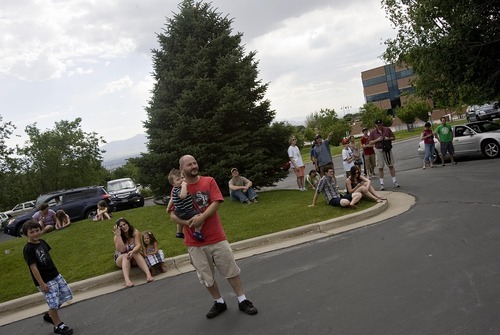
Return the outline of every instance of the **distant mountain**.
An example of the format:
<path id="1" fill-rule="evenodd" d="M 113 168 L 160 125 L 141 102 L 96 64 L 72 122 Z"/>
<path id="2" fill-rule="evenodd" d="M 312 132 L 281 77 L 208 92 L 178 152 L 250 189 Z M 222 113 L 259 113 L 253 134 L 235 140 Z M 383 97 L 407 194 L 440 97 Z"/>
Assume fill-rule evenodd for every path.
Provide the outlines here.
<path id="1" fill-rule="evenodd" d="M 125 164 L 128 158 L 137 157 L 142 153 L 147 151 L 147 138 L 145 134 L 140 134 L 128 139 L 109 142 L 101 147 L 99 148 L 106 151 L 103 155 L 103 166 L 109 170 L 113 170 Z"/>

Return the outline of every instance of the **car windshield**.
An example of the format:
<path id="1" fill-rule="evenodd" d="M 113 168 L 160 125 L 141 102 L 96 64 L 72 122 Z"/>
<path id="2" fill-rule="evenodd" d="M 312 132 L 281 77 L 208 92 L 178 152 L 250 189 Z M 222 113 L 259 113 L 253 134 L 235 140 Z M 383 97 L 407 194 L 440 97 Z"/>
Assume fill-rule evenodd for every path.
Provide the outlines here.
<path id="1" fill-rule="evenodd" d="M 500 124 L 499 124 L 492 122 L 484 122 L 482 123 L 473 123 L 468 125 L 472 128 L 472 129 L 478 133 L 489 132 L 495 131 L 499 131 L 500 129 Z"/>
<path id="2" fill-rule="evenodd" d="M 485 131 L 487 132 L 500 130 L 500 125 L 492 122 L 493 123 L 487 123 L 483 124 L 484 130 Z"/>
<path id="3" fill-rule="evenodd" d="M 107 184 L 107 188 L 108 192 L 112 192 L 117 191 L 124 189 L 128 189 L 135 188 L 135 184 L 130 180 L 125 180 L 123 181 L 111 182 Z"/>
<path id="4" fill-rule="evenodd" d="M 36 200 L 35 206 L 38 208 L 41 204 L 47 202 L 47 198 L 48 199 L 51 197 L 53 197 L 53 195 L 40 195 Z"/>

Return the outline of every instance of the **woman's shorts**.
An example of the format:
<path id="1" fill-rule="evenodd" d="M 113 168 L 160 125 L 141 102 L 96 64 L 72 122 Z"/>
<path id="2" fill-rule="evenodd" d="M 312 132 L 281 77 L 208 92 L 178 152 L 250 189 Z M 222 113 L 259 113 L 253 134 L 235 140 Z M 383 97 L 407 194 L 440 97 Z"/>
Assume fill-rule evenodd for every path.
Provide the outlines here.
<path id="1" fill-rule="evenodd" d="M 296 177 L 304 177 L 305 175 L 305 166 L 302 166 L 297 169 L 293 169 Z"/>

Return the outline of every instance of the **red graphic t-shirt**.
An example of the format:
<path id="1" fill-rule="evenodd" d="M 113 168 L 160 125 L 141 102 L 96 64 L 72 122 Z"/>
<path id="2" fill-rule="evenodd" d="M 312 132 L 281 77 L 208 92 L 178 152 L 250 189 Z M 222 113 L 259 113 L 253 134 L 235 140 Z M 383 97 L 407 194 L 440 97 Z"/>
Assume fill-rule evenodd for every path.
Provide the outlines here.
<path id="1" fill-rule="evenodd" d="M 199 209 L 203 213 L 208 207 L 212 203 L 216 201 L 223 202 L 224 199 L 218 185 L 212 177 L 201 176 L 196 183 L 187 185 L 188 193 L 192 195 L 194 207 Z M 191 228 L 184 226 L 185 237 L 184 242 L 186 246 L 202 246 L 217 243 L 226 240 L 226 236 L 223 228 L 221 222 L 218 212 L 217 212 L 205 221 L 201 231 L 205 238 L 203 242 L 196 240 L 193 236 L 194 228 Z"/>

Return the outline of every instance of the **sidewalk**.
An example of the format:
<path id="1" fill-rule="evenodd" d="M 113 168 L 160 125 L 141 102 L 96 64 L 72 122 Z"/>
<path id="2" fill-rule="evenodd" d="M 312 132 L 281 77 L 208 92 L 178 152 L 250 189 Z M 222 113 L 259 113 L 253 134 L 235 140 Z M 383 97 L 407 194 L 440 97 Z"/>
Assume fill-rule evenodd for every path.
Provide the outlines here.
<path id="1" fill-rule="evenodd" d="M 376 223 L 398 215 L 410 209 L 416 201 L 413 196 L 400 192 L 386 191 L 382 193 L 387 197 L 388 201 L 383 203 L 379 203 L 369 209 L 356 213 L 349 214 L 341 217 L 288 230 L 233 243 L 231 245 L 237 259 L 240 259 L 267 252 L 280 249 L 334 235 Z M 111 273 L 70 284 L 74 297 L 70 304 L 74 303 L 119 290 L 124 288 L 122 272 L 119 270 Z M 46 303 L 41 292 L 0 304 L 0 326 L 30 317 L 44 313 L 47 309 Z M 155 276 L 156 281 L 194 271 L 189 261 L 188 254 L 166 259 L 169 271 Z M 133 268 L 132 277 L 136 285 L 146 284 L 144 276 L 137 268 Z"/>

